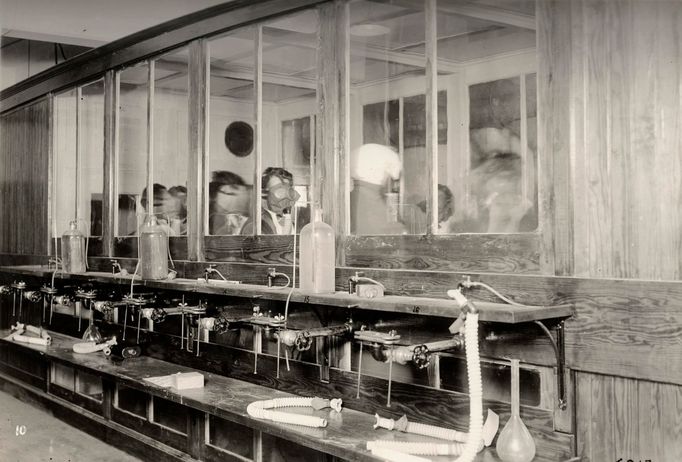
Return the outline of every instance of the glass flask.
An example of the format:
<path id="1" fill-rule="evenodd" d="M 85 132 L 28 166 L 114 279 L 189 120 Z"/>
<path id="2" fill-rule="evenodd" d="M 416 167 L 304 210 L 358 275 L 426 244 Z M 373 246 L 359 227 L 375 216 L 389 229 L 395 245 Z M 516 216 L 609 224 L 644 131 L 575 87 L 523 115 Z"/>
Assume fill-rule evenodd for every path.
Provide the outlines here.
<path id="1" fill-rule="evenodd" d="M 534 441 L 530 433 L 520 417 L 519 408 L 519 359 L 511 359 L 511 416 L 499 435 L 496 446 L 497 453 L 500 459 L 504 462 L 529 462 L 534 458 L 536 449 Z"/>
<path id="2" fill-rule="evenodd" d="M 98 343 L 102 342 L 103 338 L 98 328 L 94 323 L 94 313 L 92 301 L 89 301 L 89 313 L 90 317 L 88 326 L 83 334 L 82 339 L 85 341 L 89 341 L 93 342 Z"/>

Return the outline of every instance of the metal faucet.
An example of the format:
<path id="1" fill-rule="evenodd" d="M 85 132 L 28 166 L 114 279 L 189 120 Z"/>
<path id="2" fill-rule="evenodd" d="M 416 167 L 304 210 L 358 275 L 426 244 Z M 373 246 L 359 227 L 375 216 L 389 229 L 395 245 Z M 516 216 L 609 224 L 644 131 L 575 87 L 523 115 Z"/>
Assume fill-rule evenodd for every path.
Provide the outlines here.
<path id="1" fill-rule="evenodd" d="M 206 283 L 208 283 L 211 274 L 217 274 L 222 280 L 227 281 L 227 280 L 219 270 L 217 269 L 215 264 L 210 264 L 204 271 L 204 278 Z"/>
<path id="2" fill-rule="evenodd" d="M 350 276 L 348 279 L 349 287 L 349 294 L 353 295 L 354 294 L 355 294 L 357 289 L 357 285 L 360 280 L 360 278 L 364 277 L 364 272 L 356 272 L 354 276 Z"/>

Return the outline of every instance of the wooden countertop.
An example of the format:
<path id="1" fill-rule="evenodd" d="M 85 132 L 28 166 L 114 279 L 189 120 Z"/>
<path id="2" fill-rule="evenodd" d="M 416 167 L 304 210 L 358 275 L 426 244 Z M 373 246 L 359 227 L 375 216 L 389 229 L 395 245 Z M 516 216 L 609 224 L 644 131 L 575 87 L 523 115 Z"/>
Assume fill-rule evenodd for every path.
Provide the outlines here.
<path id="1" fill-rule="evenodd" d="M 50 332 L 53 343 L 49 346 L 25 345 L 8 340 L 9 330 L 0 330 L 0 341 L 35 351 L 54 361 L 68 364 L 78 369 L 85 370 L 140 390 L 265 432 L 348 460 L 361 461 L 380 461 L 364 448 L 367 440 L 386 439 L 399 441 L 444 442 L 440 440 L 381 429 L 373 430 L 374 419 L 372 415 L 344 408 L 340 414 L 330 409 L 315 411 L 308 409 L 288 410 L 308 415 L 312 414 L 328 419 L 327 428 L 310 428 L 255 419 L 246 414 L 246 406 L 253 401 L 296 396 L 250 383 L 146 357 L 132 358 L 120 362 L 111 360 L 101 353 L 79 354 L 73 352 L 72 345 L 81 341 L 59 333 Z M 179 372 L 201 372 L 205 378 L 205 388 L 180 391 L 159 387 L 143 379 L 149 377 L 172 374 Z M 500 462 L 493 447 L 481 451 L 475 460 L 479 462 Z M 538 454 L 534 460 L 538 462 L 556 461 L 552 454 Z M 451 461 L 451 457 L 431 457 L 434 462 Z"/>
<path id="2" fill-rule="evenodd" d="M 444 317 L 456 318 L 460 312 L 453 300 L 419 297 L 388 295 L 376 298 L 363 298 L 340 291 L 327 294 L 318 294 L 300 289 L 292 289 L 291 302 L 340 307 Z M 290 289 L 248 284 L 227 284 L 217 280 L 210 283 L 193 279 L 156 280 L 141 280 L 135 283 L 139 286 L 170 290 L 178 290 L 250 298 L 285 301 L 289 295 Z M 575 310 L 572 305 L 544 306 L 521 306 L 472 300 L 479 311 L 479 320 L 484 322 L 517 323 L 573 316 Z M 59 272 L 55 275 L 57 280 L 70 280 L 130 285 L 132 275 L 118 276 L 103 272 L 92 272 L 73 274 Z M 0 266 L 0 272 L 11 274 L 20 274 L 44 277 L 52 276 L 52 272 L 46 266 Z"/>

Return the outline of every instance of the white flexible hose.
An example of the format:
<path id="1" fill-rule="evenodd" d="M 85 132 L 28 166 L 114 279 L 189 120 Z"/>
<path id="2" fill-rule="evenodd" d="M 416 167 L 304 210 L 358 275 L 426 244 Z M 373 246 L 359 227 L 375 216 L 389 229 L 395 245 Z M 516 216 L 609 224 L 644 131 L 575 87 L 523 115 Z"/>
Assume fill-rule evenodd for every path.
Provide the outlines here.
<path id="1" fill-rule="evenodd" d="M 374 447 L 371 451 L 373 455 L 381 458 L 386 461 L 393 462 L 431 462 L 431 459 L 420 457 L 391 449 L 391 448 L 381 446 L 379 447 Z"/>
<path id="2" fill-rule="evenodd" d="M 469 434 L 462 453 L 456 462 L 472 462 L 478 452 L 478 448 L 482 439 L 483 416 L 482 395 L 482 383 L 478 342 L 478 313 L 473 313 L 469 312 L 466 317 L 465 326 L 465 345 L 469 386 L 470 410 L 470 417 Z"/>
<path id="3" fill-rule="evenodd" d="M 113 338 L 105 342 L 98 344 L 94 342 L 83 342 L 77 343 L 72 346 L 72 350 L 76 353 L 82 354 L 86 354 L 104 350 L 109 349 L 113 345 L 117 345 L 116 337 Z"/>
<path id="4" fill-rule="evenodd" d="M 12 340 L 23 343 L 40 345 L 45 346 L 49 345 L 51 342 L 50 338 L 34 337 L 28 336 L 20 334 L 11 335 Z"/>
<path id="5" fill-rule="evenodd" d="M 51 337 L 47 331 L 38 327 L 18 322 L 11 327 L 12 334 L 10 336 L 12 340 L 23 343 L 41 345 L 46 346 L 51 344 Z M 24 335 L 25 332 L 29 332 L 40 336 L 38 338 Z"/>
<path id="6" fill-rule="evenodd" d="M 397 420 L 387 418 L 383 418 L 376 414 L 376 421 L 374 428 L 382 428 L 390 430 L 395 430 L 437 438 L 449 441 L 466 442 L 468 438 L 468 433 L 457 431 L 453 429 L 431 425 L 409 422 L 406 415 Z M 488 408 L 487 417 L 483 426 L 482 435 L 483 445 L 488 447 L 491 443 L 499 428 L 499 416 Z"/>
<path id="7" fill-rule="evenodd" d="M 367 449 L 373 452 L 376 449 L 387 449 L 407 454 L 423 455 L 430 456 L 453 455 L 461 455 L 465 447 L 465 443 L 440 443 L 418 442 L 413 442 L 389 440 L 376 440 L 367 442 Z"/>
<path id="8" fill-rule="evenodd" d="M 314 416 L 310 416 L 270 410 L 285 407 L 312 407 L 317 410 L 327 407 L 331 407 L 338 412 L 340 411 L 341 399 L 327 400 L 320 398 L 298 397 L 291 398 L 280 398 L 269 400 L 257 401 L 250 403 L 247 407 L 247 413 L 252 417 L 283 423 L 295 424 L 310 427 L 327 427 L 327 419 Z"/>

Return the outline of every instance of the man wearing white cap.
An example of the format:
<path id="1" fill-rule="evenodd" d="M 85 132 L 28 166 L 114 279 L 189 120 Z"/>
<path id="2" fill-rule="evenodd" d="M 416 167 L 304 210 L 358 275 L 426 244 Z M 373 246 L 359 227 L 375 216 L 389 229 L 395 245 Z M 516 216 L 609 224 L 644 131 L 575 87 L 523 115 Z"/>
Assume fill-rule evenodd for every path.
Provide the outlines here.
<path id="1" fill-rule="evenodd" d="M 350 196 L 351 218 L 351 232 L 355 234 L 402 234 L 406 232 L 404 225 L 390 218 L 386 199 L 386 186 L 389 179 L 395 180 L 399 179 L 402 167 L 401 161 L 397 153 L 392 149 L 384 145 L 369 143 L 351 151 L 350 176 L 355 181 Z"/>

